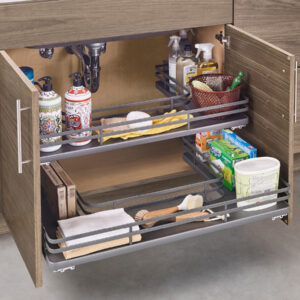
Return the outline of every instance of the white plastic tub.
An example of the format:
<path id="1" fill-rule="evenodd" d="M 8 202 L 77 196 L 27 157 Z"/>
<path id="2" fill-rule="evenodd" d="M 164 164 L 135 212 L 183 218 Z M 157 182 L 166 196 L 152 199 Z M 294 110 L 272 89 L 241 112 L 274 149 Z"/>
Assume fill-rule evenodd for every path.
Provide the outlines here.
<path id="1" fill-rule="evenodd" d="M 270 157 L 260 157 L 246 160 L 236 163 L 235 167 L 236 194 L 237 198 L 240 198 L 271 191 L 278 189 L 279 178 L 280 168 L 280 163 L 277 159 Z M 238 207 L 242 207 L 253 204 L 277 198 L 277 194 L 273 194 L 275 195 L 270 195 L 259 197 L 255 199 L 248 200 L 237 203 Z M 270 207 L 276 204 L 276 202 L 268 204 L 246 209 L 243 210 L 247 211 L 251 211 L 263 209 Z"/>

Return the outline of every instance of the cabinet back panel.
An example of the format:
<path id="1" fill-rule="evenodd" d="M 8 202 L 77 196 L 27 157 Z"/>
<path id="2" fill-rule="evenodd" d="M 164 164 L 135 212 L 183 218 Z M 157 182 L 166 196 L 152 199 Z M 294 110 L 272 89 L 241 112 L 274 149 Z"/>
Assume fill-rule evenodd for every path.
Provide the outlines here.
<path id="1" fill-rule="evenodd" d="M 96 94 L 92 94 L 93 104 L 93 108 L 110 106 L 158 97 L 162 97 L 162 95 L 155 87 L 155 65 L 160 63 L 168 58 L 168 35 L 154 37 L 114 42 L 107 43 L 107 48 L 106 53 L 100 56 L 100 64 L 101 68 L 100 77 L 100 87 Z M 78 58 L 74 55 L 67 54 L 64 48 L 56 48 L 52 60 L 41 58 L 38 49 L 15 49 L 6 51 L 19 66 L 25 65 L 30 66 L 34 69 L 35 75 L 35 80 L 43 76 L 50 75 L 53 79 L 53 87 L 55 91 L 63 97 L 66 90 L 72 86 L 72 80 L 67 76 L 74 72 L 80 71 L 80 63 Z"/>
<path id="2" fill-rule="evenodd" d="M 108 152 L 75 159 L 70 159 L 61 161 L 64 168 L 74 181 L 79 191 L 82 192 L 98 190 L 109 190 L 116 186 L 122 186 L 140 183 L 162 177 L 191 170 L 189 166 L 182 160 L 183 149 L 181 140 L 177 139 L 163 142 L 128 148 L 121 150 Z"/>

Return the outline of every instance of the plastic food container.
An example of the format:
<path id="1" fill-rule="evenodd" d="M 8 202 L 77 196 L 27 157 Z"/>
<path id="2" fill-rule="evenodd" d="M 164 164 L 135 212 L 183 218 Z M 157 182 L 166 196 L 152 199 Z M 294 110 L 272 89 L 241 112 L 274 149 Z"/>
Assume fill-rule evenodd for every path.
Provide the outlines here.
<path id="1" fill-rule="evenodd" d="M 278 188 L 280 168 L 280 163 L 277 159 L 270 157 L 260 157 L 246 160 L 236 163 L 234 168 L 235 170 L 236 194 L 237 198 L 240 198 L 277 190 Z M 277 198 L 277 194 L 272 194 L 274 195 L 269 195 L 260 197 L 253 199 L 240 202 L 236 203 L 238 207 L 242 207 L 253 204 L 258 203 Z M 272 206 L 276 204 L 276 202 L 251 208 L 245 209 L 243 210 L 248 211 L 252 211 L 264 209 Z"/>

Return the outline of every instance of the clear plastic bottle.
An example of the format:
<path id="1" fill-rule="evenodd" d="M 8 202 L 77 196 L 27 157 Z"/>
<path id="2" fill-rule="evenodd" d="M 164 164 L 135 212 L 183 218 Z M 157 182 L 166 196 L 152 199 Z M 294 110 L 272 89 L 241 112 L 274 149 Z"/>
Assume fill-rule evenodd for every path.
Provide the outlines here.
<path id="1" fill-rule="evenodd" d="M 170 77 L 176 81 L 176 68 L 177 60 L 180 56 L 180 44 L 179 46 L 180 40 L 181 38 L 178 36 L 171 36 L 170 39 L 170 43 L 169 41 L 168 47 L 172 46 L 172 48 L 169 54 L 169 77 Z M 176 93 L 176 84 L 173 80 L 169 80 L 170 89 L 169 87 L 169 89 L 171 93 Z"/>

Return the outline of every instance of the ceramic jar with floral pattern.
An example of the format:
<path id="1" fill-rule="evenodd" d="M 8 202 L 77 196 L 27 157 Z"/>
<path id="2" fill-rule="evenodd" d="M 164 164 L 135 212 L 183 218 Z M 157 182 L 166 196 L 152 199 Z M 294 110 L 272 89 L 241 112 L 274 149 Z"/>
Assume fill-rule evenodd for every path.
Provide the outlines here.
<path id="1" fill-rule="evenodd" d="M 52 89 L 51 78 L 50 76 L 46 76 L 39 79 L 38 78 L 38 82 L 34 82 L 41 90 L 39 97 L 39 109 L 40 131 L 40 135 L 56 134 L 62 132 L 62 118 L 61 97 Z M 56 143 L 62 140 L 61 136 L 53 136 L 49 137 L 40 137 L 40 144 Z M 52 145 L 48 147 L 41 147 L 40 151 L 45 152 L 51 152 L 56 151 L 61 148 L 61 144 L 57 145 Z M 41 81 L 45 81 L 43 85 L 40 84 Z"/>
<path id="2" fill-rule="evenodd" d="M 70 75 L 70 77 L 74 77 L 73 86 L 65 94 L 65 101 L 66 123 L 67 130 L 75 130 L 90 129 L 92 121 L 91 117 L 92 107 L 91 93 L 88 89 L 83 86 L 80 73 L 75 73 Z M 86 145 L 92 141 L 88 137 L 92 136 L 92 132 L 87 130 L 88 131 L 84 131 L 68 135 L 66 136 L 70 141 L 70 145 L 75 146 L 82 146 Z M 87 139 L 84 138 L 87 137 Z"/>

